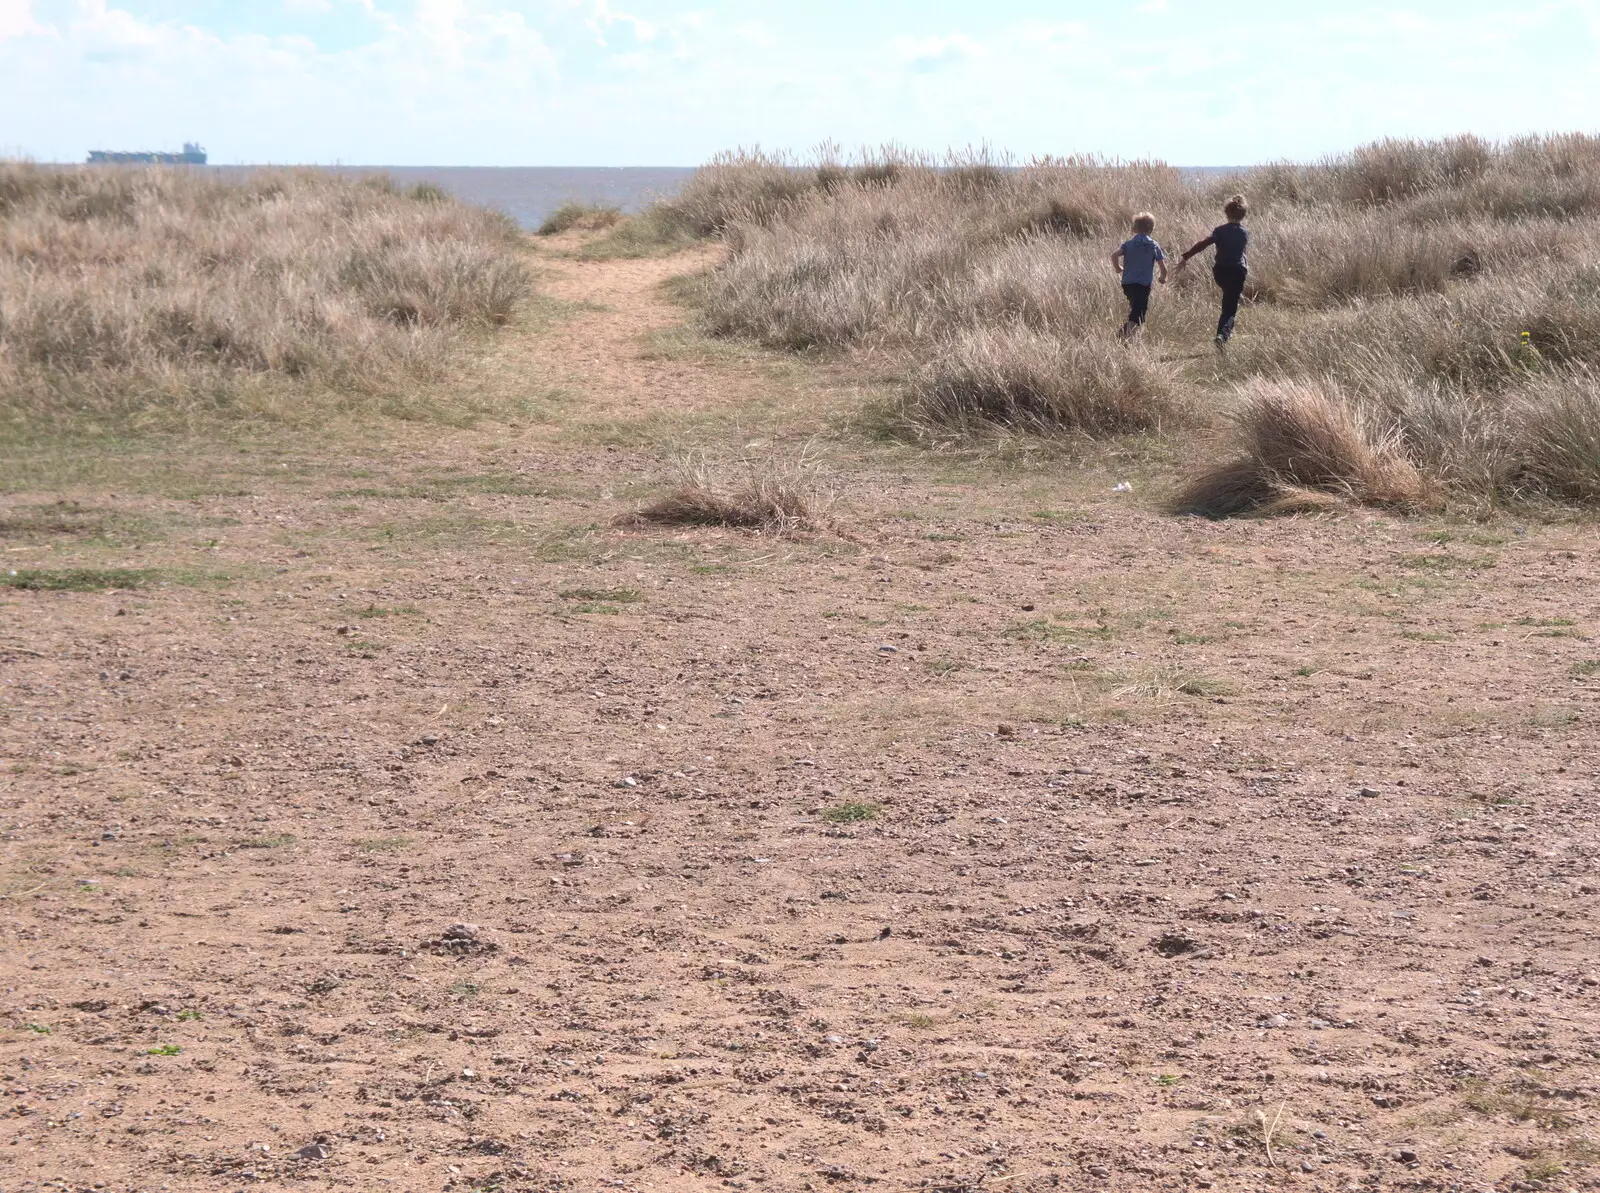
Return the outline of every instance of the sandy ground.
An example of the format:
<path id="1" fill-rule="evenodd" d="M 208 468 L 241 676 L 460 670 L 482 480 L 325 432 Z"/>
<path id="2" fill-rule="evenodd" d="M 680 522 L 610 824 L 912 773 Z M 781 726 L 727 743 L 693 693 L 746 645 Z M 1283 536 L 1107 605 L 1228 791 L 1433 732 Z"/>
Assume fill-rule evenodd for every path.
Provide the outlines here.
<path id="1" fill-rule="evenodd" d="M 526 395 L 525 414 L 502 425 L 134 462 L 0 497 L 1 569 L 142 568 L 142 586 L 101 592 L 0 589 L 0 1117 L 0 1189 L 702 1190 L 1560 1190 L 1600 1188 L 1600 950 L 1596 747 L 1600 552 L 1591 526 L 1411 522 L 1369 514 L 1214 524 L 1166 517 L 1111 457 L 1027 468 L 930 459 L 837 430 L 859 393 L 842 373 L 694 343 L 656 284 L 693 260 L 548 265 L 565 316 L 509 335 L 474 383 Z M 816 434 L 838 532 L 781 541 L 723 530 L 618 529 L 610 519 L 669 482 L 671 452 L 698 438 L 721 456 L 793 450 Z"/>

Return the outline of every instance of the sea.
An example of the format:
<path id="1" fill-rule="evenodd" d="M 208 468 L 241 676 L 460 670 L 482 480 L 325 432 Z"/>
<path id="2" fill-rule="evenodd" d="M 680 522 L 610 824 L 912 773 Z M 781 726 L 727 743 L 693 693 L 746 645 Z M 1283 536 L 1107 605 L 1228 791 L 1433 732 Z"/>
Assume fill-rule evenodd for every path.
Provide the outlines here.
<path id="1" fill-rule="evenodd" d="M 388 167 L 328 166 L 315 168 L 350 177 L 387 176 L 399 186 L 407 188 L 422 182 L 433 183 L 461 201 L 502 211 L 527 230 L 534 230 L 556 209 L 568 201 L 614 206 L 632 214 L 656 200 L 672 196 L 694 172 L 693 168 L 661 167 L 577 168 L 563 167 Z M 269 167 L 213 166 L 196 168 L 223 174 L 237 174 Z"/>
<path id="2" fill-rule="evenodd" d="M 693 167 L 382 167 L 330 166 L 317 168 L 352 177 L 386 175 L 404 188 L 423 182 L 433 183 L 461 201 L 502 211 L 527 230 L 534 230 L 557 208 L 570 201 L 613 206 L 632 214 L 654 201 L 674 195 L 694 172 Z M 1234 167 L 1184 167 L 1184 173 L 1196 178 L 1233 171 Z M 264 167 L 213 166 L 203 168 L 220 172 L 241 172 Z"/>

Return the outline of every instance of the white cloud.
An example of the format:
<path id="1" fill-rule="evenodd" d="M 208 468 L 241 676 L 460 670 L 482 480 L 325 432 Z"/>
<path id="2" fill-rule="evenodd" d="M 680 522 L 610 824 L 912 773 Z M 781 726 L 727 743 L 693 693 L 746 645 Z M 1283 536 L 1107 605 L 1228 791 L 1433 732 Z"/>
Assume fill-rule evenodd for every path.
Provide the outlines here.
<path id="1" fill-rule="evenodd" d="M 688 164 L 737 143 L 806 148 L 831 139 L 847 147 L 895 141 L 927 150 L 985 142 L 1028 153 L 1088 151 L 1214 164 L 1316 154 L 1386 134 L 1435 134 L 1470 129 L 1497 136 L 1533 128 L 1600 126 L 1600 94 L 1572 64 L 1593 61 L 1595 0 L 1551 0 L 1525 8 L 1510 28 L 1482 0 L 1413 0 L 1408 10 L 1350 4 L 1267 8 L 1220 27 L 1199 6 L 1174 4 L 1148 19 L 997 21 L 943 17 L 868 36 L 768 7 L 727 0 L 332 0 L 332 11 L 366 15 L 340 24 L 345 42 L 318 46 L 306 36 L 222 35 L 133 16 L 138 0 L 0 0 L 0 111 L 25 115 L 8 123 L 7 137 L 41 158 L 75 158 L 93 144 L 156 144 L 200 136 L 221 160 L 333 161 L 399 164 Z M 26 38 L 42 20 L 53 22 L 52 37 Z M 328 0 L 282 0 L 302 13 Z M 275 27 L 319 29 L 323 21 L 284 21 Z"/>
<path id="2" fill-rule="evenodd" d="M 603 46 L 607 44 L 606 35 L 611 26 L 627 25 L 635 39 L 646 42 L 654 40 L 659 30 L 655 24 L 632 15 L 613 11 L 608 0 L 592 0 L 592 13 L 588 25 L 594 32 L 598 43 Z"/>
<path id="3" fill-rule="evenodd" d="M 921 71 L 936 70 L 981 56 L 985 51 L 976 41 L 962 34 L 915 37 L 899 36 L 890 39 L 889 48 L 895 61 L 912 70 Z"/>
<path id="4" fill-rule="evenodd" d="M 32 34 L 41 33 L 45 31 L 33 18 L 32 0 L 0 0 L 0 40 Z"/>

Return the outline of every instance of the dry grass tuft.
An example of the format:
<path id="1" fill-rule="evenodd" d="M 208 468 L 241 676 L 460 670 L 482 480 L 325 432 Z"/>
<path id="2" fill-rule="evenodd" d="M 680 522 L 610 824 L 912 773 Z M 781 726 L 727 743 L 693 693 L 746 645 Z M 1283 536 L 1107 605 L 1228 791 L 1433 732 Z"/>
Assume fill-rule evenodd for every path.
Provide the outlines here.
<path id="1" fill-rule="evenodd" d="M 1332 383 L 1293 381 L 1254 381 L 1244 386 L 1243 403 L 1237 417 L 1242 456 L 1202 474 L 1187 485 L 1176 502 L 1178 511 L 1216 518 L 1248 512 L 1285 512 L 1323 503 L 1329 498 L 1379 506 L 1414 507 L 1424 502 L 1429 492 L 1418 469 L 1405 453 L 1399 427 L 1392 422 L 1385 426 L 1374 413 L 1342 395 Z"/>
<path id="2" fill-rule="evenodd" d="M 530 288 L 514 227 L 503 217 L 454 202 L 431 189 L 404 194 L 384 179 L 354 181 L 312 172 L 259 173 L 233 183 L 179 170 L 59 169 L 0 163 L 0 421 L 21 432 L 164 429 L 239 417 L 315 422 L 341 409 L 367 408 L 417 416 L 431 412 L 412 396 L 417 381 L 436 378 L 468 336 L 506 324 Z"/>
<path id="3" fill-rule="evenodd" d="M 729 527 L 782 536 L 823 529 L 826 500 L 821 496 L 816 466 L 805 454 L 792 461 L 744 461 L 735 480 L 729 483 L 703 461 L 685 462 L 677 489 L 618 519 L 624 526 L 645 524 Z"/>
<path id="4" fill-rule="evenodd" d="M 1217 519 L 1260 513 L 1272 510 L 1285 494 L 1282 488 L 1266 472 L 1257 460 L 1246 455 L 1207 468 L 1185 482 L 1172 503 L 1174 513 Z"/>
<path id="5" fill-rule="evenodd" d="M 1247 385 L 1239 420 L 1248 454 L 1272 477 L 1289 486 L 1344 495 L 1365 504 L 1412 505 L 1421 499 L 1425 489 L 1414 465 L 1405 457 L 1397 427 L 1379 425 L 1378 420 L 1327 383 L 1257 381 Z"/>
<path id="6" fill-rule="evenodd" d="M 1201 672 L 1171 667 L 1155 667 L 1132 674 L 1114 674 L 1107 677 L 1112 698 L 1118 700 L 1134 700 L 1162 704 L 1172 703 L 1179 696 L 1210 699 L 1235 695 L 1235 689 L 1227 682 Z"/>
<path id="7" fill-rule="evenodd" d="M 1016 323 L 993 329 L 979 327 L 963 331 L 942 347 L 941 356 L 919 369 L 897 413 L 909 424 L 938 433 L 970 433 L 993 427 L 1043 434 L 1072 433 L 1094 436 L 1155 432 L 1183 421 L 1185 412 L 1169 370 L 1137 347 L 1118 346 L 1108 334 L 1067 341 Z"/>
<path id="8" fill-rule="evenodd" d="M 566 202 L 543 221 L 536 234 L 542 236 L 550 236 L 569 231 L 603 231 L 614 227 L 624 219 L 621 209 L 617 207 L 576 202 Z"/>
<path id="9" fill-rule="evenodd" d="M 1600 503 L 1600 378 L 1589 370 L 1544 378 L 1519 395 L 1514 410 L 1520 433 L 1515 438 L 1526 450 L 1524 474 L 1531 483 L 1551 496 L 1592 504 Z"/>

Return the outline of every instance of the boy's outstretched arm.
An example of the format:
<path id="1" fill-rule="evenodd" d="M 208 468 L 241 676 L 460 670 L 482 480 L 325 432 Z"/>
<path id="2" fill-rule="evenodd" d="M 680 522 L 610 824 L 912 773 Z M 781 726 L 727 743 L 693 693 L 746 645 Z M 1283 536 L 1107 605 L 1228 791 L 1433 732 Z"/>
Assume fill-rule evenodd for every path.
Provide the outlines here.
<path id="1" fill-rule="evenodd" d="M 1208 236 L 1195 244 L 1181 255 L 1177 268 L 1181 270 L 1185 268 L 1190 258 L 1214 244 L 1213 236 Z"/>

